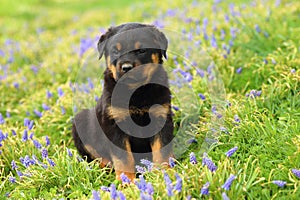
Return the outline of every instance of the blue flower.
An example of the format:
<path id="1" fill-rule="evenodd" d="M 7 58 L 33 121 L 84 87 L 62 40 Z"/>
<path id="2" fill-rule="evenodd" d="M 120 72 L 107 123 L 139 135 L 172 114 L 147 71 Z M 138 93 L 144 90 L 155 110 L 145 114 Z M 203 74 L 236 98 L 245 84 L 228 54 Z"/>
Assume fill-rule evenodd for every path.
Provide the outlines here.
<path id="1" fill-rule="evenodd" d="M 232 148 L 225 153 L 227 157 L 230 157 L 237 151 L 238 147 L 234 147 Z"/>
<path id="2" fill-rule="evenodd" d="M 140 182 L 135 181 L 135 183 L 140 191 L 142 192 L 146 192 L 147 188 L 147 184 L 143 176 L 144 175 L 141 175 L 139 176 Z"/>
<path id="3" fill-rule="evenodd" d="M 112 183 L 110 187 L 110 195 L 111 199 L 115 200 L 119 197 L 118 196 L 115 184 Z"/>
<path id="4" fill-rule="evenodd" d="M 100 188 L 101 190 L 106 192 L 110 192 L 110 188 L 106 186 L 101 186 Z"/>
<path id="5" fill-rule="evenodd" d="M 122 181 L 123 184 L 130 184 L 131 181 L 130 180 L 124 173 L 121 173 L 120 177 Z"/>
<path id="6" fill-rule="evenodd" d="M 18 176 L 20 177 L 24 176 L 22 172 L 18 170 L 16 170 Z"/>
<path id="7" fill-rule="evenodd" d="M 222 199 L 225 200 L 230 200 L 226 193 L 224 191 L 222 194 Z"/>
<path id="8" fill-rule="evenodd" d="M 90 48 L 94 46 L 94 41 L 92 39 L 88 38 L 81 38 L 80 41 L 80 47 L 79 56 L 82 57 L 85 52 Z"/>
<path id="9" fill-rule="evenodd" d="M 39 117 L 42 117 L 43 116 L 41 112 L 39 110 L 35 109 L 34 112 L 35 115 Z"/>
<path id="10" fill-rule="evenodd" d="M 146 171 L 144 167 L 137 165 L 135 167 L 138 173 L 142 174 L 146 173 Z"/>
<path id="11" fill-rule="evenodd" d="M 50 107 L 44 103 L 43 102 L 42 107 L 45 111 L 50 110 Z"/>
<path id="12" fill-rule="evenodd" d="M 207 99 L 206 98 L 202 93 L 199 93 L 198 96 L 203 100 Z"/>
<path id="13" fill-rule="evenodd" d="M 148 171 L 151 171 L 153 167 L 153 163 L 150 161 L 145 159 L 141 159 L 141 164 L 143 164 L 147 167 Z"/>
<path id="14" fill-rule="evenodd" d="M 175 161 L 174 158 L 170 157 L 169 158 L 169 165 L 171 168 L 175 167 L 176 163 L 175 165 Z"/>
<path id="15" fill-rule="evenodd" d="M 7 135 L 4 135 L 1 129 L 0 131 L 0 142 L 4 141 L 7 137 Z"/>
<path id="16" fill-rule="evenodd" d="M 297 71 L 295 69 L 291 69 L 290 72 L 291 73 L 293 74 Z"/>
<path id="17" fill-rule="evenodd" d="M 201 195 L 209 195 L 209 190 L 210 182 L 206 182 L 201 189 Z"/>
<path id="18" fill-rule="evenodd" d="M 152 196 L 154 194 L 154 190 L 152 184 L 149 182 L 148 181 L 146 188 L 146 192 L 150 195 Z"/>
<path id="19" fill-rule="evenodd" d="M 279 180 L 276 180 L 272 181 L 272 183 L 277 185 L 278 186 L 282 188 L 286 185 L 286 182 L 284 181 Z"/>
<path id="20" fill-rule="evenodd" d="M 195 165 L 196 163 L 197 165 L 197 160 L 194 152 L 191 152 L 190 155 L 190 163 Z"/>
<path id="21" fill-rule="evenodd" d="M 229 190 L 234 179 L 236 179 L 236 176 L 235 176 L 231 174 L 230 175 L 230 176 L 225 182 L 222 186 L 223 189 L 228 190 Z"/>
<path id="22" fill-rule="evenodd" d="M 236 71 L 237 74 L 240 74 L 241 73 L 243 68 L 241 67 L 239 67 Z"/>
<path id="23" fill-rule="evenodd" d="M 44 159 L 48 157 L 48 153 L 47 149 L 43 148 L 41 151 L 42 158 Z"/>
<path id="24" fill-rule="evenodd" d="M 93 199 L 96 200 L 101 200 L 100 195 L 99 197 L 99 192 L 95 190 L 92 191 Z"/>
<path id="25" fill-rule="evenodd" d="M 167 195 L 170 197 L 174 195 L 173 192 L 173 188 L 171 184 L 166 186 L 167 191 Z"/>
<path id="26" fill-rule="evenodd" d="M 145 193 L 140 193 L 140 199 L 143 200 L 152 200 L 152 196 L 149 195 Z"/>
<path id="27" fill-rule="evenodd" d="M 37 149 L 41 149 L 42 147 L 43 146 L 39 143 L 40 142 L 36 140 L 32 140 L 34 144 L 34 145 Z"/>
<path id="28" fill-rule="evenodd" d="M 56 165 L 54 161 L 52 159 L 48 158 L 47 159 L 47 160 L 50 166 L 54 167 Z"/>
<path id="29" fill-rule="evenodd" d="M 15 136 L 16 136 L 16 134 L 15 130 L 12 129 L 11 132 L 12 130 L 12 135 Z"/>
<path id="30" fill-rule="evenodd" d="M 30 138 L 32 140 L 34 136 L 34 133 L 32 131 L 29 136 L 29 140 Z"/>
<path id="31" fill-rule="evenodd" d="M 118 191 L 118 195 L 120 200 L 126 200 L 126 198 L 124 194 L 120 191 Z"/>
<path id="32" fill-rule="evenodd" d="M 28 168 L 30 165 L 34 165 L 36 163 L 33 159 L 29 159 L 31 158 L 27 155 L 23 158 L 22 156 L 20 159 L 20 160 L 24 167 Z"/>
<path id="33" fill-rule="evenodd" d="M 25 129 L 23 133 L 22 140 L 24 142 L 28 140 L 28 131 Z"/>
<path id="34" fill-rule="evenodd" d="M 74 156 L 73 155 L 70 149 L 66 148 L 68 156 L 70 157 Z"/>
<path id="35" fill-rule="evenodd" d="M 61 112 L 63 116 L 66 112 L 65 108 L 62 106 L 61 107 Z"/>
<path id="36" fill-rule="evenodd" d="M 53 97 L 53 93 L 51 93 L 48 89 L 46 92 L 46 96 L 48 99 Z"/>
<path id="37" fill-rule="evenodd" d="M 240 123 L 240 120 L 238 115 L 236 115 L 238 114 L 234 115 L 234 121 Z"/>
<path id="38" fill-rule="evenodd" d="M 18 167 L 15 162 L 16 161 L 12 160 L 11 165 L 12 169 L 14 170 L 18 168 Z"/>
<path id="39" fill-rule="evenodd" d="M 178 109 L 180 108 L 174 105 L 172 105 L 172 108 L 176 111 L 180 110 Z"/>
<path id="40" fill-rule="evenodd" d="M 16 184 L 16 178 L 12 176 L 10 176 L 9 179 L 10 182 L 14 184 L 15 182 Z"/>
<path id="41" fill-rule="evenodd" d="M 182 188 L 182 179 L 177 173 L 175 174 L 176 178 L 176 185 L 174 186 L 174 190 L 178 190 L 176 191 L 181 192 Z"/>
<path id="42" fill-rule="evenodd" d="M 4 124 L 5 122 L 4 118 L 0 112 L 0 124 Z"/>
<path id="43" fill-rule="evenodd" d="M 166 184 L 167 185 L 171 185 L 172 183 L 172 182 L 169 176 L 165 171 L 164 174 L 164 180 Z"/>
<path id="44" fill-rule="evenodd" d="M 210 158 L 209 159 L 206 153 L 203 154 L 202 165 L 204 166 L 206 165 L 207 166 L 209 170 L 213 172 L 217 170 L 217 167 Z"/>
<path id="45" fill-rule="evenodd" d="M 48 146 L 50 145 L 50 140 L 48 136 L 45 136 L 45 145 Z"/>
<path id="46" fill-rule="evenodd" d="M 90 89 L 94 89 L 94 85 L 91 79 L 89 77 L 87 80 L 88 82 L 88 86 L 89 84 Z"/>
<path id="47" fill-rule="evenodd" d="M 293 169 L 291 170 L 294 175 L 300 179 L 300 170 L 296 169 Z"/>
<path id="48" fill-rule="evenodd" d="M 57 90 L 59 98 L 60 96 L 61 98 L 64 94 L 63 90 L 59 87 Z"/>
<path id="49" fill-rule="evenodd" d="M 256 32 L 260 33 L 261 31 L 260 27 L 258 26 L 260 25 L 255 24 L 255 28 Z"/>

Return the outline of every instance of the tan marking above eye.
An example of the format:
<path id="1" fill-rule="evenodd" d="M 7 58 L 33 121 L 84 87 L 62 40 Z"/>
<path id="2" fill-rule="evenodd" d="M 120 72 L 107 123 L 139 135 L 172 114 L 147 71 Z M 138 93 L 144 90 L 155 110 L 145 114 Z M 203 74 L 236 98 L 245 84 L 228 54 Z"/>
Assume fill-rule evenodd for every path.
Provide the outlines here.
<path id="1" fill-rule="evenodd" d="M 120 51 L 122 47 L 121 43 L 117 42 L 119 43 L 116 43 L 116 47 L 118 51 Z"/>
<path id="2" fill-rule="evenodd" d="M 136 48 L 134 49 L 139 49 L 141 47 L 141 43 L 138 41 L 136 42 L 134 47 Z"/>

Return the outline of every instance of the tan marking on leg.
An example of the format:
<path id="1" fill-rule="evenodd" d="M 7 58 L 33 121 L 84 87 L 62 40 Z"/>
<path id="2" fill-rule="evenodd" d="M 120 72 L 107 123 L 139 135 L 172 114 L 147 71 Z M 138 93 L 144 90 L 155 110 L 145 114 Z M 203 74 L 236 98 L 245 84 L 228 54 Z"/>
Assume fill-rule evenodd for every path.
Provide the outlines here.
<path id="1" fill-rule="evenodd" d="M 110 160 L 101 156 L 91 145 L 87 144 L 83 146 L 85 147 L 83 148 L 85 148 L 87 152 L 89 152 L 90 155 L 92 159 L 100 158 L 100 167 L 102 168 L 108 165 L 110 161 Z"/>
<path id="2" fill-rule="evenodd" d="M 142 44 L 138 41 L 136 42 L 134 47 L 136 48 L 134 49 L 139 49 L 141 45 Z"/>
<path id="3" fill-rule="evenodd" d="M 123 161 L 119 159 L 115 156 L 112 156 L 113 163 L 115 170 L 116 174 L 116 178 L 117 180 L 121 180 L 120 174 L 121 175 L 123 172 L 133 183 L 133 181 L 135 177 L 135 167 L 134 169 L 135 164 L 133 155 L 131 151 L 131 147 L 128 138 L 125 141 L 125 149 L 127 152 L 127 156 L 126 161 Z"/>
<path id="4" fill-rule="evenodd" d="M 166 161 L 164 159 L 163 161 L 163 156 L 161 155 L 161 151 L 160 151 L 162 147 L 162 145 L 161 140 L 159 136 L 155 136 L 153 144 L 151 145 L 153 160 L 154 164 L 155 163 L 161 164 Z"/>
<path id="5" fill-rule="evenodd" d="M 119 43 L 116 43 L 116 47 L 118 51 L 120 51 L 122 47 L 121 43 L 117 42 Z"/>
<path id="6" fill-rule="evenodd" d="M 159 64 L 159 58 L 157 53 L 153 53 L 151 56 L 153 63 L 158 64 Z"/>

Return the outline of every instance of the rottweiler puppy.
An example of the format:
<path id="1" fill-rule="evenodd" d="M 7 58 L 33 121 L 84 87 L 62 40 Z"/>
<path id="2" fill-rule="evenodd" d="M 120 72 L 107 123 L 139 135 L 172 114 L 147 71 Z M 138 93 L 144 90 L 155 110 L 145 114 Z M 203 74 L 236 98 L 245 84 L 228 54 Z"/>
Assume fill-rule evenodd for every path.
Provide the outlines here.
<path id="1" fill-rule="evenodd" d="M 109 28 L 107 32 L 101 36 L 98 43 L 99 59 L 104 55 L 106 60 L 107 67 L 104 73 L 104 83 L 102 95 L 95 108 L 82 110 L 75 116 L 72 131 L 75 144 L 80 154 L 86 157 L 88 161 L 98 158 L 101 160 L 101 167 L 107 166 L 112 164 L 115 170 L 117 179 L 120 180 L 121 173 L 127 175 L 132 181 L 135 177 L 135 165 L 140 162 L 140 159 L 144 158 L 160 164 L 168 163 L 169 157 L 173 156 L 172 150 L 173 126 L 171 107 L 171 94 L 168 85 L 168 79 L 166 71 L 163 68 L 163 57 L 166 58 L 166 54 L 168 42 L 164 34 L 158 30 L 155 26 L 137 23 L 128 23 Z"/>

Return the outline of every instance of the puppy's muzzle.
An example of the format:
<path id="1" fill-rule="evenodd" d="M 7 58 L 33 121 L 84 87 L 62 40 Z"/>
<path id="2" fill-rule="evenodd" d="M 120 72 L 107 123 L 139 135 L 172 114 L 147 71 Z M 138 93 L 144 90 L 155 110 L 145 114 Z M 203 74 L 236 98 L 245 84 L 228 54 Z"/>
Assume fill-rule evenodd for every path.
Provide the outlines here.
<path id="1" fill-rule="evenodd" d="M 122 64 L 121 68 L 123 73 L 125 73 L 132 69 L 133 67 L 133 65 L 129 63 L 125 63 L 123 64 Z"/>

